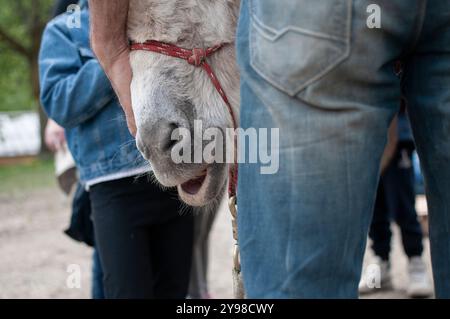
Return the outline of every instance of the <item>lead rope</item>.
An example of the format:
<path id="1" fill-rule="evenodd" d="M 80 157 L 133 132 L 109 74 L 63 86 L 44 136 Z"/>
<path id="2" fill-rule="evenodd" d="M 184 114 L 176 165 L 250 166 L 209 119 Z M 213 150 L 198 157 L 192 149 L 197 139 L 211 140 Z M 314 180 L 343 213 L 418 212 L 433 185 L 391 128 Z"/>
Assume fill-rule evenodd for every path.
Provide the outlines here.
<path id="1" fill-rule="evenodd" d="M 233 257 L 233 267 L 232 271 L 233 281 L 233 292 L 234 298 L 239 299 L 245 299 L 245 292 L 241 270 L 240 257 L 240 252 L 238 243 L 237 222 L 237 207 L 236 196 L 229 197 L 229 208 L 232 218 L 232 224 L 233 238 L 235 242 L 234 244 Z"/>
<path id="2" fill-rule="evenodd" d="M 142 50 L 154 52 L 165 55 L 185 60 L 190 64 L 196 67 L 202 67 L 210 78 L 214 86 L 224 101 L 231 116 L 233 128 L 236 133 L 237 125 L 236 118 L 231 105 L 219 81 L 210 65 L 207 63 L 206 58 L 221 49 L 226 44 L 221 44 L 205 49 L 199 48 L 195 48 L 191 50 L 183 48 L 170 44 L 152 40 L 141 43 L 131 42 L 131 50 Z M 229 208 L 232 219 L 232 230 L 234 242 L 232 277 L 233 275 L 233 291 L 235 299 L 245 299 L 245 292 L 242 277 L 240 259 L 240 254 L 238 242 L 237 217 L 237 200 L 236 191 L 238 175 L 237 155 L 237 137 L 234 133 L 234 165 L 230 168 L 229 175 L 229 185 L 228 189 L 229 201 Z"/>

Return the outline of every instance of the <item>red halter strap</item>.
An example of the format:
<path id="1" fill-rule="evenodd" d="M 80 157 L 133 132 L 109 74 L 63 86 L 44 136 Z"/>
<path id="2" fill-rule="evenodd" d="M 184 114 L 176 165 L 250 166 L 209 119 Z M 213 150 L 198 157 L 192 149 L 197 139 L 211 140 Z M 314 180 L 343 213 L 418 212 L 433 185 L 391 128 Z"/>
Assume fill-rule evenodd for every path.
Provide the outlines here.
<path id="1" fill-rule="evenodd" d="M 212 68 L 208 63 L 206 59 L 208 57 L 224 47 L 224 44 L 219 44 L 209 48 L 204 49 L 200 48 L 195 48 L 191 50 L 183 48 L 170 44 L 152 40 L 150 40 L 143 43 L 139 43 L 133 42 L 131 45 L 131 50 L 141 50 L 153 52 L 185 60 L 190 64 L 196 67 L 202 67 L 210 78 L 214 86 L 222 98 L 226 105 L 230 114 L 232 121 L 233 129 L 237 129 L 237 123 L 235 114 L 229 101 L 221 85 Z M 236 196 L 237 174 L 237 162 L 235 164 L 234 170 L 230 170 L 230 178 L 228 191 L 230 196 Z M 236 140 L 235 143 L 235 155 L 237 151 L 236 146 Z"/>

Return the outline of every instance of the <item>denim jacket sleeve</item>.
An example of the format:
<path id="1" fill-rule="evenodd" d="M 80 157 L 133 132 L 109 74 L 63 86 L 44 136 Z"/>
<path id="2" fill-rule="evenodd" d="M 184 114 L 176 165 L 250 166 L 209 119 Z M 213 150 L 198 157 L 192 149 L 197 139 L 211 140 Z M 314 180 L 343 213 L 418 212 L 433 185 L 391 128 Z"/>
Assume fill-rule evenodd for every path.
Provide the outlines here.
<path id="1" fill-rule="evenodd" d="M 50 22 L 44 32 L 42 40 L 39 58 L 39 73 L 41 88 L 41 103 L 50 118 L 54 120 L 66 129 L 75 127 L 90 119 L 113 99 L 115 95 L 109 81 L 97 60 L 92 53 L 87 54 L 86 52 L 92 52 L 89 47 L 85 48 L 79 46 L 72 41 L 66 25 Z"/>

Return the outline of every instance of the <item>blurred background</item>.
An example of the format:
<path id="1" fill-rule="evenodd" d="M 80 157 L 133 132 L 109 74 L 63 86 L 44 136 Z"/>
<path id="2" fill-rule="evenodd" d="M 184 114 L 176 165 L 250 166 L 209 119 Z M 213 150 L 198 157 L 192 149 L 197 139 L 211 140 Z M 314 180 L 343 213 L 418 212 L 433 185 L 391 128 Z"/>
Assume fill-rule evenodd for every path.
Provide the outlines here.
<path id="1" fill-rule="evenodd" d="M 0 257 L 0 298 L 90 298 L 91 280 L 91 248 L 72 240 L 62 232 L 69 225 L 71 197 L 62 193 L 57 184 L 53 156 L 43 143 L 44 130 L 47 119 L 39 105 L 38 56 L 42 32 L 55 10 L 55 0 L 0 0 Z M 209 279 L 212 297 L 232 298 L 231 266 L 233 248 L 230 221 L 227 210 L 224 204 L 211 234 L 211 246 Z M 396 260 L 393 268 L 395 291 L 382 292 L 369 296 L 373 298 L 404 298 L 407 275 L 405 269 L 407 260 L 402 251 L 398 228 L 394 226 L 393 254 Z M 417 163 L 416 162 L 417 198 L 416 206 L 426 236 L 427 224 L 427 210 Z M 69 288 L 67 284 L 68 267 L 74 264 L 81 268 L 81 288 Z M 430 270 L 428 240 L 425 236 L 424 243 L 427 266 Z"/>
<path id="2" fill-rule="evenodd" d="M 1 71 L 0 82 L 0 110 L 1 114 L 0 121 L 0 157 L 22 157 L 38 155 L 47 151 L 45 147 L 41 147 L 40 138 L 43 134 L 43 125 L 38 124 L 45 124 L 46 118 L 39 106 L 39 87 L 37 62 L 42 32 L 46 24 L 51 17 L 54 9 L 54 0 L 20 0 L 14 1 L 0 0 L 0 67 Z"/>
<path id="3" fill-rule="evenodd" d="M 89 250 L 73 242 L 62 233 L 68 222 L 70 202 L 57 188 L 54 171 L 53 156 L 43 142 L 44 127 L 47 119 L 39 104 L 38 56 L 42 32 L 46 24 L 51 18 L 55 9 L 55 0 L 0 0 L 0 188 L 0 252 L 2 256 L 0 264 L 0 298 L 25 298 L 78 297 L 89 296 L 89 288 L 76 291 L 64 289 L 68 259 L 85 267 L 89 267 Z M 90 280 L 83 278 L 84 287 Z"/>

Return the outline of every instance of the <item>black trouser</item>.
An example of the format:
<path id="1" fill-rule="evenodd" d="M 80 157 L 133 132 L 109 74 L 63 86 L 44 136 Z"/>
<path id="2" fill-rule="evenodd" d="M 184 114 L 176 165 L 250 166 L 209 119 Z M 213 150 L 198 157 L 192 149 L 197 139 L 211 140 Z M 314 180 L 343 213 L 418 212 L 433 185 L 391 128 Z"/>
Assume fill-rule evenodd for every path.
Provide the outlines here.
<path id="1" fill-rule="evenodd" d="M 188 290 L 192 250 L 193 226 L 192 213 L 179 214 L 181 204 L 177 199 L 176 193 L 163 191 L 145 177 L 137 178 L 133 177 L 99 184 L 92 186 L 90 191 L 95 232 L 96 246 L 99 251 L 104 273 L 104 285 L 106 298 L 185 298 Z"/>
<path id="2" fill-rule="evenodd" d="M 378 189 L 373 218 L 369 235 L 372 240 L 372 248 L 375 254 L 384 260 L 388 260 L 391 247 L 391 239 L 392 235 L 390 227 L 391 220 L 394 219 L 400 228 L 403 246 L 405 252 L 408 257 L 418 256 L 422 255 L 423 250 L 421 226 L 418 221 L 415 206 L 414 175 L 414 171 L 412 165 L 412 155 L 413 147 L 407 144 L 400 144 L 392 161 L 381 178 Z"/>

